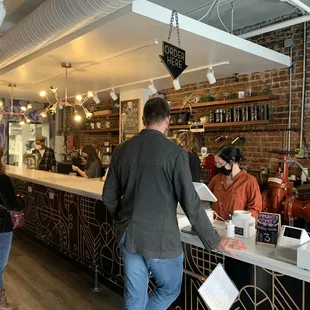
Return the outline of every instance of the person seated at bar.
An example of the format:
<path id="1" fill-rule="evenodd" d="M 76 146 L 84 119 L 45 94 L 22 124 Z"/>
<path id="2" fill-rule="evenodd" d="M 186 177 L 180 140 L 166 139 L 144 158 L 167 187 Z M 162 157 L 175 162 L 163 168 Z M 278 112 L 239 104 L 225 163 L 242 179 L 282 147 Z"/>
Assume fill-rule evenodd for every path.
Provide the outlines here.
<path id="1" fill-rule="evenodd" d="M 35 153 L 41 156 L 40 157 L 39 170 L 47 171 L 56 172 L 56 162 L 54 150 L 46 146 L 46 138 L 43 136 L 37 136 L 36 139 L 36 143 L 34 153 Z"/>
<path id="2" fill-rule="evenodd" d="M 198 155 L 197 152 L 199 148 L 198 141 L 194 134 L 190 131 L 186 131 L 178 135 L 177 139 L 177 143 L 187 152 L 189 161 L 189 164 L 193 182 L 200 182 L 200 175 L 201 163 Z"/>
<path id="3" fill-rule="evenodd" d="M 228 145 L 221 148 L 215 156 L 215 163 L 218 169 L 219 174 L 213 177 L 208 186 L 209 188 L 217 198 L 217 202 L 212 203 L 212 208 L 222 219 L 227 220 L 230 214 L 232 214 L 236 210 L 247 210 L 251 212 L 253 217 L 258 218 L 258 214 L 262 211 L 262 198 L 256 178 L 245 171 L 240 169 L 240 163 L 244 158 L 241 151 L 236 147 L 232 145 Z"/>
<path id="4" fill-rule="evenodd" d="M 74 165 L 72 165 L 72 170 L 80 174 L 80 176 L 81 176 L 85 178 L 100 178 L 101 176 L 101 163 L 98 157 L 94 148 L 90 145 L 86 146 L 82 149 L 82 161 L 85 165 L 85 171 L 81 170 L 80 168 Z"/>

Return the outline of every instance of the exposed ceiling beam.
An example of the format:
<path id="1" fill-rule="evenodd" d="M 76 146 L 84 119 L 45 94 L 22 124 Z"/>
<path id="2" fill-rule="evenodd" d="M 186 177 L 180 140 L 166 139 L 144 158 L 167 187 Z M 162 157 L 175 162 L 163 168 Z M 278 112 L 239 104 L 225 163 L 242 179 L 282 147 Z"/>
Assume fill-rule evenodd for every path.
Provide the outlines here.
<path id="1" fill-rule="evenodd" d="M 278 23 L 265 27 L 252 31 L 242 34 L 239 37 L 246 39 L 249 38 L 266 33 L 286 28 L 299 24 L 310 21 L 310 15 L 306 15 L 304 16 L 298 17 L 293 19 Z"/>

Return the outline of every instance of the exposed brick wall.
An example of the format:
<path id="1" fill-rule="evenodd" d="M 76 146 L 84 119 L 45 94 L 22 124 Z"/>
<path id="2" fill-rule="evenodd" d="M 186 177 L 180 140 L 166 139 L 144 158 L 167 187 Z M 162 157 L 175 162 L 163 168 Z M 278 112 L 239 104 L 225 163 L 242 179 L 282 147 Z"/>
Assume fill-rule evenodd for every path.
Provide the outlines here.
<path id="1" fill-rule="evenodd" d="M 167 89 L 163 90 L 167 98 L 174 105 L 181 104 L 185 96 L 195 93 L 202 95 L 210 95 L 218 98 L 222 98 L 228 93 L 236 93 L 239 91 L 244 91 L 251 87 L 253 96 L 260 95 L 263 89 L 270 88 L 272 94 L 280 96 L 279 100 L 271 102 L 272 106 L 271 117 L 284 127 L 288 124 L 289 76 L 289 69 L 281 69 L 240 76 L 238 82 L 232 77 L 217 80 L 217 84 L 211 85 L 206 81 L 197 84 L 189 85 L 183 85 L 181 90 Z M 225 128 L 228 131 L 232 130 L 236 132 L 229 132 L 225 133 L 223 128 L 219 129 L 220 135 L 227 136 L 227 140 L 219 144 L 213 141 L 219 134 L 216 129 L 200 135 L 199 139 L 202 145 L 207 146 L 210 152 L 216 152 L 221 145 L 230 143 L 234 137 L 239 135 L 245 138 L 246 142 L 240 146 L 247 160 L 245 163 L 251 170 L 258 170 L 262 167 L 275 168 L 275 160 L 278 156 L 268 153 L 274 149 L 282 149 L 284 138 L 288 134 L 282 131 L 276 132 L 268 132 L 268 128 L 280 128 L 277 125 L 269 126 L 261 127 L 254 126 L 250 127 L 244 127 L 241 129 L 265 129 L 266 131 L 245 133 L 240 131 L 241 128 Z M 303 24 L 289 29 L 280 30 L 275 32 L 262 35 L 252 39 L 253 42 L 288 55 L 290 50 L 283 47 L 285 38 L 293 36 L 293 61 L 295 69 L 292 75 L 292 127 L 300 127 L 300 123 L 303 77 L 302 67 L 303 63 Z M 307 95 L 305 121 L 305 136 L 309 141 L 310 119 L 310 90 L 309 86 L 310 78 L 310 26 L 308 28 L 307 69 L 307 76 L 306 93 Z M 299 147 L 299 132 L 291 132 L 291 143 L 292 150 Z M 200 109 L 194 113 L 194 117 L 197 121 L 202 115 L 208 115 L 208 109 Z M 310 167 L 310 160 L 302 160 L 301 163 L 307 167 Z"/>
<path id="2" fill-rule="evenodd" d="M 264 89 L 269 88 L 273 94 L 279 96 L 279 100 L 271 102 L 272 106 L 271 117 L 284 128 L 288 121 L 289 77 L 289 69 L 285 69 L 268 71 L 239 76 L 239 82 L 235 81 L 234 77 L 230 77 L 218 80 L 216 84 L 210 86 L 207 81 L 202 81 L 201 83 L 189 85 L 182 85 L 182 90 L 167 89 L 163 90 L 167 99 L 171 101 L 173 105 L 181 104 L 184 98 L 194 93 L 201 95 L 211 95 L 219 99 L 224 97 L 228 94 L 235 93 L 251 88 L 253 96 L 261 94 Z M 207 146 L 210 152 L 216 152 L 220 146 L 231 142 L 233 138 L 239 135 L 246 138 L 246 142 L 240 146 L 247 160 L 245 163 L 251 170 L 258 170 L 262 167 L 275 168 L 275 160 L 278 156 L 268 153 L 274 149 L 281 149 L 284 147 L 283 142 L 287 135 L 287 132 L 277 131 L 268 132 L 269 128 L 280 128 L 276 125 L 260 127 L 226 128 L 227 131 L 234 131 L 225 133 L 222 127 L 218 132 L 212 128 L 212 132 L 206 132 L 203 134 L 198 134 L 201 146 Z M 303 66 L 303 24 L 289 29 L 279 30 L 272 33 L 265 34 L 251 39 L 253 42 L 287 55 L 289 54 L 289 49 L 284 48 L 284 40 L 289 37 L 293 37 L 293 61 L 295 70 L 292 76 L 292 127 L 300 127 L 300 121 L 303 79 L 302 64 Z M 305 131 L 305 136 L 309 145 L 310 115 L 310 27 L 308 27 L 307 68 Z M 77 134 L 77 145 L 83 145 L 95 142 L 99 144 L 108 139 L 114 144 L 118 144 L 118 138 L 117 134 L 108 135 L 98 134 Z M 299 147 L 299 132 L 291 132 L 291 143 L 292 150 Z M 209 109 L 200 109 L 195 111 L 194 119 L 199 120 L 200 116 L 208 115 Z M 227 140 L 219 144 L 213 141 L 219 135 L 219 131 L 222 136 L 227 136 Z M 252 130 L 263 129 L 267 131 L 255 132 L 240 132 L 240 129 L 252 129 Z M 107 108 L 111 106 L 111 101 L 102 103 L 102 109 Z M 310 164 L 309 160 L 302 160 L 301 163 L 310 169 Z"/>
<path id="3" fill-rule="evenodd" d="M 118 132 L 113 132 L 111 133 L 73 133 L 76 137 L 76 147 L 79 148 L 86 145 L 97 145 L 98 147 L 102 146 L 105 141 L 109 141 L 111 145 L 119 145 L 119 137 Z M 81 129 L 84 129 L 86 123 L 97 122 L 101 122 L 101 128 L 104 128 L 106 120 L 110 122 L 111 128 L 115 128 L 119 127 L 119 121 L 117 117 L 112 117 L 110 118 L 95 118 L 90 121 L 83 119 L 80 123 Z M 66 113 L 67 121 L 67 125 L 71 128 L 72 124 L 75 128 L 77 125 L 73 118 L 74 117 L 72 108 L 67 108 Z M 97 110 L 102 110 L 111 109 L 113 105 L 113 100 L 106 100 L 95 106 Z M 81 112 L 81 117 L 83 114 Z"/>

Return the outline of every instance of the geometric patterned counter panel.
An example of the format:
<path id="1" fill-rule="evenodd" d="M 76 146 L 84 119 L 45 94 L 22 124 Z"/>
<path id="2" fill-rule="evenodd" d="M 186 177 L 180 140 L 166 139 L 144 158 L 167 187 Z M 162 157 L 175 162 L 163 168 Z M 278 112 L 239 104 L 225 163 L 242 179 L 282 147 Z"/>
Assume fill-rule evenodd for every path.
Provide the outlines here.
<path id="1" fill-rule="evenodd" d="M 44 186 L 15 179 L 13 181 L 17 193 L 22 194 L 25 198 L 25 228 L 26 232 L 36 239 L 37 238 L 70 258 L 92 269 L 98 268 L 99 274 L 104 274 L 104 277 L 118 286 L 122 286 L 123 279 L 122 274 L 122 262 L 119 248 L 117 244 L 115 232 L 112 219 L 101 201 L 54 189 L 48 188 Z M 31 192 L 28 191 L 30 186 Z"/>
<path id="2" fill-rule="evenodd" d="M 302 281 L 286 276 L 246 263 L 230 258 L 226 258 L 221 255 L 206 251 L 198 247 L 186 244 L 183 245 L 185 259 L 184 266 L 184 275 L 181 295 L 175 304 L 177 310 L 208 310 L 197 290 L 212 271 L 214 270 L 218 263 L 222 264 L 231 279 L 240 291 L 239 297 L 234 304 L 231 310 L 310 310 L 310 283 Z"/>
<path id="3" fill-rule="evenodd" d="M 112 219 L 101 201 L 27 182 L 16 179 L 12 179 L 17 193 L 22 194 L 25 198 L 25 231 L 34 239 L 38 239 L 73 260 L 89 268 L 96 269 L 111 286 L 120 289 L 123 285 L 123 268 L 121 254 L 117 242 Z M 184 254 L 184 274 L 181 294 L 174 305 L 177 310 L 208 310 L 198 293 L 198 289 L 204 281 L 220 262 L 223 265 L 228 274 L 239 290 L 240 294 L 231 310 L 310 310 L 310 284 L 305 282 L 226 257 L 219 253 L 209 252 L 195 246 L 183 244 Z M 153 290 L 154 286 L 151 280 L 149 289 Z"/>

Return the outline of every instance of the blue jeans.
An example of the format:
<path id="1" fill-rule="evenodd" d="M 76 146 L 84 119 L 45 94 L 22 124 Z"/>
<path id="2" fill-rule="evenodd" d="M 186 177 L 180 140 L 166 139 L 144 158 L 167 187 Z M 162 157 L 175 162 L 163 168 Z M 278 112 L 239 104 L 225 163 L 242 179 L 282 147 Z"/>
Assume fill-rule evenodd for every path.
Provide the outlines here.
<path id="1" fill-rule="evenodd" d="M 139 254 L 128 252 L 125 247 L 126 236 L 124 235 L 122 238 L 120 246 L 122 252 L 124 265 L 124 310 L 166 310 L 179 295 L 181 290 L 183 271 L 183 254 L 173 259 L 151 259 L 140 256 Z M 156 288 L 150 297 L 148 295 L 148 285 L 150 272 L 151 272 L 156 284 Z"/>
<path id="2" fill-rule="evenodd" d="M 3 288 L 3 272 L 7 264 L 10 251 L 11 247 L 12 241 L 13 232 L 8 232 L 4 233 L 0 233 L 0 288 Z"/>

